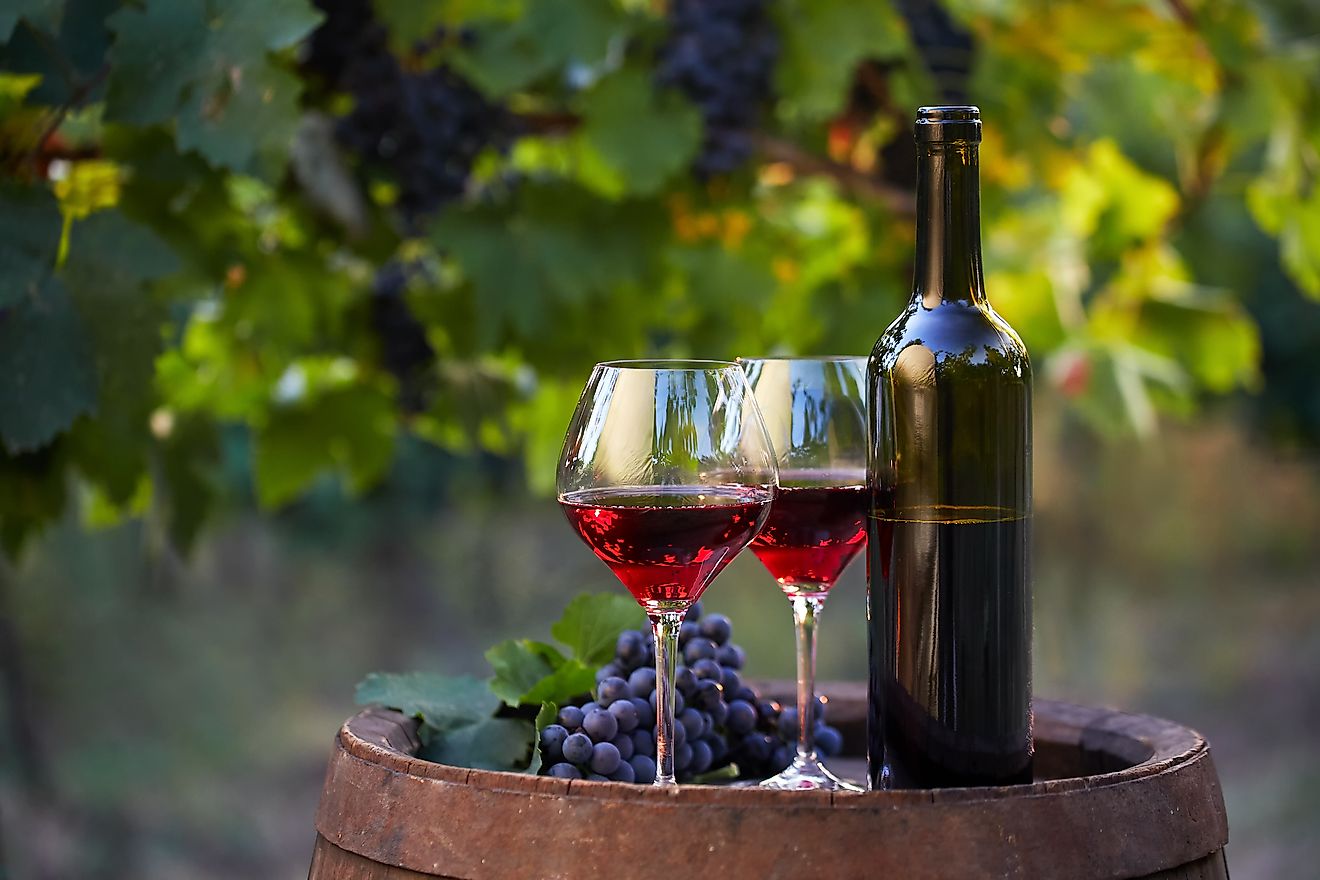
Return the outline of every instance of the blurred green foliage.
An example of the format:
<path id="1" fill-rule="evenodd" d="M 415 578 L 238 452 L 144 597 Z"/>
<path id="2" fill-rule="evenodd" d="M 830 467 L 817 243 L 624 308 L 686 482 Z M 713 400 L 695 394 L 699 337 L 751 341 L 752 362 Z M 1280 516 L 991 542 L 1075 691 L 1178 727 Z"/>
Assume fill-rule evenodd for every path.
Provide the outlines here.
<path id="1" fill-rule="evenodd" d="M 425 63 L 446 63 L 529 121 L 510 152 L 483 157 L 465 198 L 412 234 L 393 216 L 394 184 L 337 152 L 329 123 L 346 99 L 311 87 L 299 66 L 299 45 L 321 18 L 307 0 L 25 0 L 0 15 L 0 536 L 10 554 L 74 503 L 87 526 L 147 514 L 180 546 L 193 540 L 219 495 L 222 437 L 241 426 L 257 504 L 272 510 L 304 496 L 328 473 L 361 492 L 388 473 L 404 432 L 446 449 L 525 457 L 529 485 L 547 490 L 562 430 L 590 363 L 625 356 L 867 351 L 906 295 L 912 243 L 910 116 L 939 93 L 901 14 L 889 4 L 773 0 L 783 50 L 755 161 L 741 173 L 700 184 L 686 170 L 701 139 L 701 118 L 683 96 L 653 86 L 650 56 L 664 32 L 663 4 L 631 0 L 483 0 L 376 3 L 400 48 L 445 22 L 473 28 L 473 43 L 445 43 Z M 1283 429 L 1320 434 L 1320 403 L 1312 389 L 1289 385 L 1299 363 L 1314 365 L 1315 326 L 1320 285 L 1320 21 L 1308 5 L 1219 0 L 950 0 L 944 5 L 975 42 L 968 91 L 987 119 L 982 157 L 988 292 L 1076 411 L 1102 433 L 1152 432 L 1159 410 L 1188 413 L 1208 395 L 1265 387 Z M 391 259 L 418 265 L 406 295 L 437 355 L 425 407 L 408 413 L 368 317 L 370 280 Z M 1284 343 L 1262 361 L 1261 328 Z"/>

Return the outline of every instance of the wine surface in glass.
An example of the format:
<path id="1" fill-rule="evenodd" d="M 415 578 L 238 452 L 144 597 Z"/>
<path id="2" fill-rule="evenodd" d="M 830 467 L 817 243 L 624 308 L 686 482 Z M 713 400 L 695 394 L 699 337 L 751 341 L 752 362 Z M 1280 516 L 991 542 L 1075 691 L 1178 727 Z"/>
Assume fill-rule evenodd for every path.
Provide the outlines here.
<path id="1" fill-rule="evenodd" d="M 781 471 L 781 484 L 765 526 L 751 545 L 752 550 L 786 593 L 821 593 L 830 589 L 846 567 L 865 544 L 868 501 L 864 472 L 800 471 Z"/>
<path id="2" fill-rule="evenodd" d="M 768 488 L 737 486 L 642 486 L 580 490 L 561 495 L 560 504 L 574 529 L 600 559 L 608 565 L 638 601 L 647 609 L 678 608 L 696 600 L 719 572 L 748 544 L 765 522 L 774 493 Z"/>

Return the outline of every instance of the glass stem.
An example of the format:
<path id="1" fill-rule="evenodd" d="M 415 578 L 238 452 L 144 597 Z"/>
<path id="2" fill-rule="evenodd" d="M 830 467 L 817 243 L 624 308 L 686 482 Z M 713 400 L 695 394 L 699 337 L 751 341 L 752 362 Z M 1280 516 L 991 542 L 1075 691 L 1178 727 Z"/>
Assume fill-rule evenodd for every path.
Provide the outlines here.
<path id="1" fill-rule="evenodd" d="M 655 645 L 657 703 L 656 708 L 657 733 L 655 786 L 676 786 L 674 764 L 674 740 L 675 710 L 674 681 L 679 633 L 684 611 L 657 611 L 649 614 Z"/>
<path id="2" fill-rule="evenodd" d="M 791 597 L 796 626 L 797 668 L 797 694 L 799 729 L 797 751 L 798 761 L 815 761 L 814 731 L 816 644 L 815 635 L 817 620 L 825 600 L 824 595 L 796 595 Z"/>

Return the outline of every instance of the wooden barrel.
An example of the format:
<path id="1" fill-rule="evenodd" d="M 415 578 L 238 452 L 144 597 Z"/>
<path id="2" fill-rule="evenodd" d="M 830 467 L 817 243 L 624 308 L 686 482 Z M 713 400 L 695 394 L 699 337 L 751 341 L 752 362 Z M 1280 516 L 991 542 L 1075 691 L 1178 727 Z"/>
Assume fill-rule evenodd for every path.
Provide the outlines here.
<path id="1" fill-rule="evenodd" d="M 399 880 L 429 877 L 502 880 L 622 876 L 674 880 L 698 869 L 734 880 L 777 878 L 903 878 L 907 880 L 965 880 L 969 878 L 1226 880 L 1227 821 L 1219 783 L 1206 740 L 1188 728 L 1152 717 L 1039 699 L 1035 705 L 1036 782 L 999 788 L 852 793 L 766 791 L 737 786 L 686 786 L 665 790 L 619 783 L 565 780 L 454 767 L 417 760 L 416 722 L 396 713 L 373 708 L 350 719 L 338 733 L 316 819 L 317 839 L 308 880 Z M 861 777 L 865 704 L 861 685 L 827 686 L 831 719 L 843 731 L 847 756 L 830 762 L 842 774 Z"/>

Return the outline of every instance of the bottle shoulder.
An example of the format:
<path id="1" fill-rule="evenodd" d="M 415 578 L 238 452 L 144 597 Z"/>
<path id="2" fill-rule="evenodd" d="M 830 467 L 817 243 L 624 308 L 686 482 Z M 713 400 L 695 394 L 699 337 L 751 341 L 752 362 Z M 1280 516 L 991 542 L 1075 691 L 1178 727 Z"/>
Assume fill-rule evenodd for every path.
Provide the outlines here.
<path id="1" fill-rule="evenodd" d="M 873 372 L 891 372 L 905 350 L 920 345 L 922 358 L 930 361 L 934 368 L 962 367 L 1014 376 L 1029 382 L 1031 375 L 1030 360 L 1025 346 L 1014 329 L 991 308 L 966 302 L 945 302 L 933 308 L 927 308 L 914 299 L 879 338 L 872 352 L 870 365 Z M 914 353 L 910 352 L 905 357 L 910 360 Z"/>

